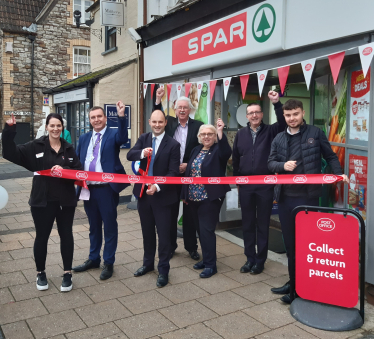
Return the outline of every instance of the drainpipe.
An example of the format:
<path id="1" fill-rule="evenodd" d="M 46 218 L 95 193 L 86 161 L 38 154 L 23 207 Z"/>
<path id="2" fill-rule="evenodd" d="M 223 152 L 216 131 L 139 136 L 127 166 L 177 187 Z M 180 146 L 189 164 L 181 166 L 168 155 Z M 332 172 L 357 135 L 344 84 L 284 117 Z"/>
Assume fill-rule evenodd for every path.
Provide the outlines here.
<path id="1" fill-rule="evenodd" d="M 31 113 L 31 140 L 35 139 L 34 138 L 34 93 L 34 50 L 35 38 L 37 38 L 33 35 L 29 35 L 28 38 L 31 42 L 32 46 L 31 59 L 31 105 L 30 109 Z"/>

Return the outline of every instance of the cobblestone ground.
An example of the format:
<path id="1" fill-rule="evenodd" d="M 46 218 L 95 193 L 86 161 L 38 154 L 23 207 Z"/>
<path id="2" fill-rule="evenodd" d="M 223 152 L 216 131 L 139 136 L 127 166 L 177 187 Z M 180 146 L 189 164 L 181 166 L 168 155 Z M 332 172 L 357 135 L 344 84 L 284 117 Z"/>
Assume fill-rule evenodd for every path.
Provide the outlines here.
<path id="1" fill-rule="evenodd" d="M 128 210 L 124 205 L 119 206 L 119 239 L 114 276 L 106 282 L 99 281 L 100 268 L 73 275 L 74 288 L 71 292 L 63 294 L 59 292 L 63 272 L 58 233 L 53 228 L 49 243 L 46 271 L 50 287 L 48 291 L 37 291 L 35 284 L 36 273 L 32 250 L 35 233 L 27 201 L 30 193 L 32 177 L 0 180 L 0 184 L 8 190 L 9 202 L 6 208 L 0 211 L 0 323 L 5 339 L 51 338 L 58 339 L 68 338 L 76 339 L 91 338 L 132 339 L 153 338 L 176 339 L 255 338 L 259 339 L 296 338 L 319 338 L 324 339 L 347 338 L 362 338 L 374 328 L 374 307 L 366 305 L 366 321 L 362 329 L 349 332 L 334 333 L 314 329 L 300 324 L 290 315 L 288 306 L 281 303 L 278 296 L 271 293 L 269 288 L 281 285 L 287 281 L 287 268 L 280 263 L 268 260 L 263 273 L 256 276 L 239 273 L 239 268 L 245 261 L 243 248 L 217 236 L 218 264 L 218 274 L 209 279 L 199 279 L 197 271 L 191 269 L 194 262 L 184 250 L 181 241 L 175 255 L 171 261 L 170 283 L 162 289 L 156 288 L 157 271 L 138 278 L 133 277 L 134 271 L 141 266 L 143 253 L 141 229 L 137 212 Z M 77 210 L 73 229 L 75 242 L 74 265 L 81 263 L 88 258 L 89 240 L 89 226 L 81 203 Z M 8 163 L 0 159 L 0 168 Z"/>

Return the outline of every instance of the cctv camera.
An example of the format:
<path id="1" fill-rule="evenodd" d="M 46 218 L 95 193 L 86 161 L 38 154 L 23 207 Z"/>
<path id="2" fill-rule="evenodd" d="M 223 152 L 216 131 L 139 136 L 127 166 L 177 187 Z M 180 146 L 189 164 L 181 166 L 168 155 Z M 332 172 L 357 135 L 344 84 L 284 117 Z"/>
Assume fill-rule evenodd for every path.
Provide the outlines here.
<path id="1" fill-rule="evenodd" d="M 141 36 L 139 35 L 133 27 L 129 27 L 131 28 L 128 28 L 128 32 L 132 40 L 137 43 L 140 43 L 142 40 Z"/>
<path id="2" fill-rule="evenodd" d="M 76 23 L 76 27 L 78 28 L 80 27 L 81 11 L 77 10 L 75 10 L 73 14 L 74 14 L 74 16 Z"/>

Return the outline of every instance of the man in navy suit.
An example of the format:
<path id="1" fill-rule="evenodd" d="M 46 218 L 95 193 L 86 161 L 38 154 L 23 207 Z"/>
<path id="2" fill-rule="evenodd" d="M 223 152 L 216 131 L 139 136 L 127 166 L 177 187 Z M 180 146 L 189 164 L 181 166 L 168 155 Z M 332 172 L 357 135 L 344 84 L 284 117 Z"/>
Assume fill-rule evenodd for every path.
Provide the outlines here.
<path id="1" fill-rule="evenodd" d="M 148 172 L 148 176 L 157 176 L 155 184 L 149 184 L 145 187 L 141 197 L 142 184 L 135 184 L 133 193 L 138 199 L 138 210 L 140 218 L 143 237 L 143 245 L 144 249 L 143 266 L 136 271 L 134 276 L 139 277 L 154 269 L 154 264 L 156 249 L 156 239 L 155 228 L 156 226 L 158 237 L 158 253 L 159 257 L 157 287 L 164 287 L 168 282 L 168 275 L 170 267 L 169 263 L 171 254 L 170 233 L 173 220 L 173 206 L 180 200 L 177 191 L 177 185 L 166 184 L 162 184 L 163 178 L 168 176 L 175 177 L 179 176 L 180 154 L 180 144 L 171 137 L 164 133 L 167 122 L 165 115 L 161 110 L 155 110 L 151 115 L 149 122 L 153 133 L 146 133 L 141 135 L 133 148 L 128 153 L 126 158 L 130 161 L 136 161 L 140 160 L 140 167 L 144 172 L 147 167 L 147 157 L 151 158 Z"/>
<path id="2" fill-rule="evenodd" d="M 74 272 L 81 272 L 93 268 L 99 268 L 101 259 L 100 252 L 102 244 L 102 225 L 104 222 L 104 233 L 105 243 L 103 253 L 104 266 L 100 276 L 101 281 L 112 277 L 118 238 L 117 209 L 119 201 L 119 193 L 130 184 L 121 184 L 106 182 L 87 182 L 89 192 L 84 189 L 78 188 L 78 194 L 84 201 L 84 206 L 90 225 L 90 252 L 88 260 L 81 265 L 73 268 Z M 124 111 L 126 106 L 120 101 L 117 102 L 118 124 L 118 129 L 111 129 L 106 126 L 107 119 L 105 114 L 103 108 L 95 106 L 89 111 L 89 117 L 93 130 L 81 136 L 80 135 L 78 146 L 76 151 L 78 156 L 86 171 L 126 174 L 123 166 L 119 158 L 120 146 L 128 141 L 128 135 Z"/>

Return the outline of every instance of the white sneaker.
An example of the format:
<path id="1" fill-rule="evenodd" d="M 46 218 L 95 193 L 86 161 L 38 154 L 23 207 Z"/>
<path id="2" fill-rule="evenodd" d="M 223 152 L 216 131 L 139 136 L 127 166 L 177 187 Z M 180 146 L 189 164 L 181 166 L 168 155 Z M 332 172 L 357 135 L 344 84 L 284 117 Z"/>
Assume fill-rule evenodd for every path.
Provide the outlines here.
<path id="1" fill-rule="evenodd" d="M 61 286 L 61 292 L 67 292 L 71 291 L 73 287 L 72 280 L 72 274 L 70 273 L 65 273 L 63 276 L 63 278 Z"/>
<path id="2" fill-rule="evenodd" d="M 46 277 L 46 273 L 44 271 L 42 272 L 37 274 L 36 282 L 36 286 L 39 291 L 48 290 L 49 286 L 48 287 L 48 282 Z"/>

